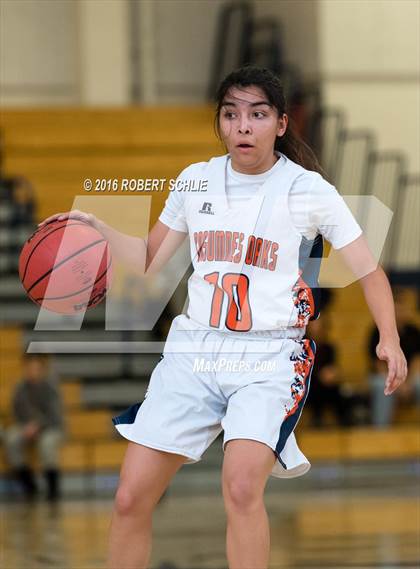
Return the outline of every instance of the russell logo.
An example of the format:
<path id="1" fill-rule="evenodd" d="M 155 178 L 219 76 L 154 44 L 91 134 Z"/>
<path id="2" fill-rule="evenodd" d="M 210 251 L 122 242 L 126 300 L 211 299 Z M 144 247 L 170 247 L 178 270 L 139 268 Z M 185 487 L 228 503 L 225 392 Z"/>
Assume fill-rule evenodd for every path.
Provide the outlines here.
<path id="1" fill-rule="evenodd" d="M 212 207 L 212 203 L 208 202 L 204 202 L 202 207 L 199 211 L 199 213 L 214 215 L 214 213 L 211 209 Z"/>

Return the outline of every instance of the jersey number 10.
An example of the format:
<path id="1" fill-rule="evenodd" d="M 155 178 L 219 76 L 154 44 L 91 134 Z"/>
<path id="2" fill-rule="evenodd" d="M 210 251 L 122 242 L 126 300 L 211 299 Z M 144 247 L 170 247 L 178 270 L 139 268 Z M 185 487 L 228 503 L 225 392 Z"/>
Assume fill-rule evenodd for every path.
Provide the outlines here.
<path id="1" fill-rule="evenodd" d="M 221 288 L 218 284 L 219 276 L 219 272 L 213 272 L 204 276 L 204 279 L 214 286 L 214 291 L 212 300 L 211 311 L 209 322 L 210 326 L 219 328 L 224 297 L 225 292 L 228 296 L 228 305 L 226 319 L 226 326 L 229 330 L 236 331 L 249 331 L 252 326 L 252 315 L 248 297 L 249 285 L 249 280 L 246 275 L 239 273 L 227 273 L 222 276 Z"/>

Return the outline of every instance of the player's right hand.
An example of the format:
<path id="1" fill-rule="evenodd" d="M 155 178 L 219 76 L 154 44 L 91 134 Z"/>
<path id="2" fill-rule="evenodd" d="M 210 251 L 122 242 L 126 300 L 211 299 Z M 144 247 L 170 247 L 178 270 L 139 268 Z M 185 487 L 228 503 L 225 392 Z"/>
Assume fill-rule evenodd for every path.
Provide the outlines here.
<path id="1" fill-rule="evenodd" d="M 98 219 L 92 214 L 83 212 L 79 210 L 73 210 L 68 212 L 60 213 L 55 214 L 47 218 L 38 224 L 38 227 L 41 227 L 55 220 L 60 221 L 67 219 L 74 219 L 79 220 L 90 225 L 94 227 Z"/>

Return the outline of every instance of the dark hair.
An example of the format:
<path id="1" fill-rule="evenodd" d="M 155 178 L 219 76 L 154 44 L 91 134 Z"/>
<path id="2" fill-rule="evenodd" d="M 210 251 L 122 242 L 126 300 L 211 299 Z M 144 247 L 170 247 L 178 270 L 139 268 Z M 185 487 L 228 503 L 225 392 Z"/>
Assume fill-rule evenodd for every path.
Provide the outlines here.
<path id="1" fill-rule="evenodd" d="M 270 103 L 277 111 L 280 117 L 287 112 L 287 105 L 282 84 L 277 76 L 268 69 L 252 65 L 248 65 L 235 70 L 226 76 L 217 90 L 215 98 L 216 104 L 215 129 L 218 136 L 221 139 L 219 124 L 220 111 L 226 94 L 231 87 L 245 87 L 253 85 L 262 89 L 266 95 Z M 319 163 L 317 157 L 313 151 L 302 139 L 295 131 L 290 117 L 286 133 L 281 137 L 276 137 L 274 149 L 279 151 L 290 159 L 308 170 L 316 171 L 326 178 L 326 175 Z"/>
<path id="2" fill-rule="evenodd" d="M 22 357 L 23 362 L 28 363 L 32 361 L 38 361 L 45 366 L 49 364 L 50 360 L 50 358 L 49 354 L 43 353 L 37 353 L 23 352 Z"/>

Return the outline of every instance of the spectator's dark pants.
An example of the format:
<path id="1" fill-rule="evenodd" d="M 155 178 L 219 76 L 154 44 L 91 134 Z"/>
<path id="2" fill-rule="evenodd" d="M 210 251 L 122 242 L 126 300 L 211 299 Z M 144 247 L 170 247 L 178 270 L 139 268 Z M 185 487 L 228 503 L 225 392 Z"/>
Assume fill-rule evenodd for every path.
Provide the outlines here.
<path id="1" fill-rule="evenodd" d="M 36 445 L 41 465 L 43 469 L 47 485 L 47 494 L 48 498 L 53 500 L 59 497 L 59 463 L 58 458 L 59 448 L 62 443 L 64 438 L 63 430 L 52 428 L 43 429 L 35 438 L 28 442 L 23 435 L 23 427 L 16 425 L 7 430 L 5 434 L 5 448 L 9 463 L 13 469 L 15 477 L 19 480 L 27 497 L 33 497 L 37 492 L 37 487 L 33 472 L 29 465 L 25 455 L 25 452 L 28 446 Z"/>

